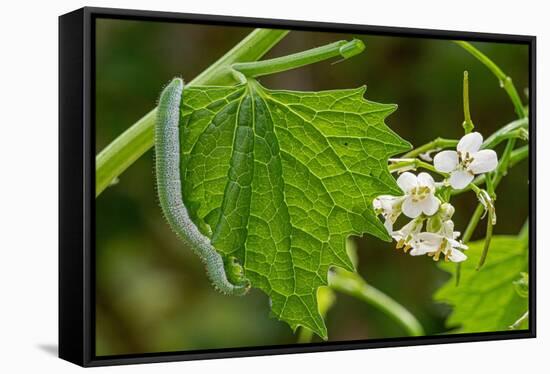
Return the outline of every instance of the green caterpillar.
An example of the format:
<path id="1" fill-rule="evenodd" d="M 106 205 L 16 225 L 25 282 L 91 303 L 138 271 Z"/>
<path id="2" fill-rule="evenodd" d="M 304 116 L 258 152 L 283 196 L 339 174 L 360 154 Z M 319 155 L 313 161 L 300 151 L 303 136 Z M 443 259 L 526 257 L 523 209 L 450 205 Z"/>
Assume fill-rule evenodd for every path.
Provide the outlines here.
<path id="1" fill-rule="evenodd" d="M 161 208 L 169 224 L 178 236 L 189 245 L 205 264 L 207 273 L 215 288 L 224 294 L 233 295 L 243 295 L 247 293 L 250 287 L 250 281 L 244 277 L 244 270 L 234 257 L 224 260 L 211 244 L 210 239 L 201 233 L 190 217 L 183 200 L 180 175 L 180 150 L 179 129 L 180 107 L 184 85 L 183 79 L 174 78 L 162 92 L 159 100 L 155 130 L 156 171 L 157 189 Z"/>

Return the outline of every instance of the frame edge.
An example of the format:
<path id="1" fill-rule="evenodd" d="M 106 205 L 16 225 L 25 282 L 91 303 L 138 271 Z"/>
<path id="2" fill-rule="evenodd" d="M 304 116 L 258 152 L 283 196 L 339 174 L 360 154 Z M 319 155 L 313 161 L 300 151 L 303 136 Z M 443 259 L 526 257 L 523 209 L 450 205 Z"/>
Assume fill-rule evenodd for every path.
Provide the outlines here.
<path id="1" fill-rule="evenodd" d="M 84 33 L 83 23 L 85 10 L 79 9 L 59 17 L 58 33 L 59 41 L 59 125 L 59 207 L 59 237 L 58 260 L 59 268 L 58 331 L 59 357 L 80 366 L 85 365 L 84 344 L 86 336 L 84 329 L 84 319 L 85 307 L 83 290 L 85 286 L 84 273 L 84 263 L 83 208 L 84 200 L 83 155 L 84 105 L 82 72 L 84 67 L 83 41 Z"/>

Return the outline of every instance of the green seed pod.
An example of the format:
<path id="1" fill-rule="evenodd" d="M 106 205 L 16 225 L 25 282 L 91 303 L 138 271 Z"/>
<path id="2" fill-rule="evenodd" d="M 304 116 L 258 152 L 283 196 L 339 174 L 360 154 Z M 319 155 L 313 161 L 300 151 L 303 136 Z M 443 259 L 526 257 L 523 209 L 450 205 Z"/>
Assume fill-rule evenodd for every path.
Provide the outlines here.
<path id="1" fill-rule="evenodd" d="M 340 47 L 339 52 L 342 57 L 344 57 L 344 59 L 348 59 L 363 52 L 365 48 L 364 44 L 361 40 L 357 39 L 353 39 L 342 46 Z"/>

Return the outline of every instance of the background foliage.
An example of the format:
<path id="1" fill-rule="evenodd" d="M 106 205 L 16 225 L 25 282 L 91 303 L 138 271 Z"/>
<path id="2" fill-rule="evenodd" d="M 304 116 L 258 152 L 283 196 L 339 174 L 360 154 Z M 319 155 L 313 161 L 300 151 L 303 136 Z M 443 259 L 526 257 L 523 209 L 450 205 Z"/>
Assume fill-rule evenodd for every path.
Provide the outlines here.
<path id="1" fill-rule="evenodd" d="M 296 338 L 284 323 L 266 318 L 269 308 L 266 297 L 256 290 L 245 298 L 227 297 L 219 294 L 209 284 L 200 261 L 178 241 L 164 221 L 156 199 L 153 175 L 153 152 L 149 151 L 124 174 L 117 185 L 106 190 L 96 202 L 97 318 L 97 355 L 295 343 Z M 450 41 L 325 33 L 292 32 L 265 57 L 273 57 L 295 52 L 341 39 L 361 38 L 367 46 L 366 52 L 348 61 L 333 65 L 325 63 L 260 79 L 265 87 L 301 90 L 315 90 L 356 87 L 367 83 L 369 100 L 398 104 L 400 108 L 385 121 L 393 130 L 416 146 L 440 136 L 459 138 L 462 133 L 462 71 L 469 70 L 472 115 L 478 130 L 487 135 L 515 117 L 513 109 L 493 76 L 477 61 Z M 110 20 L 97 20 L 96 83 L 96 149 L 97 153 L 131 124 L 154 106 L 162 86 L 175 76 L 190 80 L 252 30 L 244 28 Z M 449 331 L 444 322 L 450 307 L 432 302 L 432 293 L 450 276 L 434 265 L 431 259 L 406 256 L 392 248 L 391 244 L 372 238 L 358 239 L 359 271 L 368 281 L 400 302 L 417 316 L 429 335 Z M 377 310 L 354 299 L 338 294 L 337 301 L 327 315 L 329 340 L 347 340 L 404 336 L 402 329 Z M 528 212 L 527 166 L 526 161 L 513 169 L 498 189 L 498 221 L 495 234 L 514 234 L 519 231 Z M 476 42 L 477 47 L 490 56 L 512 77 L 520 90 L 528 86 L 528 51 L 526 46 Z M 455 199 L 457 228 L 462 231 L 476 203 L 471 194 Z M 474 239 L 482 236 L 482 226 Z"/>

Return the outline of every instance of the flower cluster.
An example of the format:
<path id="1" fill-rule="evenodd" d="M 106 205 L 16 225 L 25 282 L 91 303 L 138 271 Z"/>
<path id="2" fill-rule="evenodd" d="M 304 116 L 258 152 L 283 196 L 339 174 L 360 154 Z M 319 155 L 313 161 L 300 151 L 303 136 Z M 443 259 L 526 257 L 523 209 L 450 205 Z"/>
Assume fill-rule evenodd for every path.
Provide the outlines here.
<path id="1" fill-rule="evenodd" d="M 397 242 L 396 247 L 400 248 L 414 256 L 427 254 L 437 261 L 442 255 L 446 261 L 460 262 L 466 260 L 467 256 L 462 251 L 469 248 L 458 240 L 460 233 L 454 230 L 454 223 L 452 219 L 455 209 L 449 202 L 442 202 L 437 190 L 449 185 L 455 189 L 462 189 L 468 186 L 473 180 L 475 175 L 489 172 L 495 169 L 498 162 L 496 153 L 492 150 L 480 150 L 483 140 L 481 134 L 476 132 L 465 135 L 459 142 L 456 151 L 448 150 L 439 152 L 434 158 L 434 166 L 436 171 L 449 176 L 442 182 L 436 183 L 430 174 L 422 172 L 417 175 L 410 172 L 403 172 L 397 180 L 397 184 L 403 192 L 402 196 L 382 195 L 373 200 L 373 206 L 377 214 L 381 214 L 385 220 L 384 225 L 392 237 Z M 394 225 L 401 214 L 412 219 L 399 230 L 394 230 Z"/>

